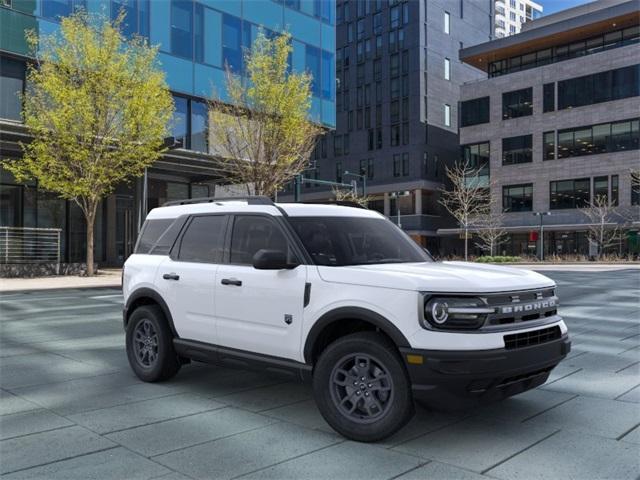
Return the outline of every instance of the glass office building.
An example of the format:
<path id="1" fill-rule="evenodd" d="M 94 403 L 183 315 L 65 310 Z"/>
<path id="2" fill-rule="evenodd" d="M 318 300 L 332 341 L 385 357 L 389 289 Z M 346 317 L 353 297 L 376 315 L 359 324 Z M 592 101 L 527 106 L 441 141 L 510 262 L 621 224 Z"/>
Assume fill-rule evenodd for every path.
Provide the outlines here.
<path id="1" fill-rule="evenodd" d="M 114 18 L 124 9 L 126 15 L 122 31 L 127 35 L 139 34 L 160 47 L 159 60 L 175 100 L 175 113 L 171 128 L 178 148 L 167 153 L 150 169 L 145 179 L 139 179 L 132 185 L 124 185 L 105 201 L 96 224 L 96 262 L 109 265 L 120 265 L 131 251 L 141 222 L 148 210 L 169 200 L 212 195 L 214 183 L 224 179 L 215 159 L 209 154 L 206 98 L 214 93 L 225 98 L 225 66 L 241 74 L 243 70 L 243 50 L 249 47 L 261 28 L 268 35 L 287 30 L 292 34 L 293 48 L 290 63 L 293 71 L 309 71 L 313 77 L 311 119 L 328 128 L 335 127 L 335 0 L 1 0 L 0 9 L 0 153 L 4 159 L 20 157 L 19 142 L 29 138 L 21 122 L 21 95 L 25 90 L 25 70 L 30 59 L 24 33 L 30 29 L 45 35 L 59 29 L 59 19 L 80 8 Z M 2 171 L 0 183 L 0 226 L 31 227 L 53 227 L 62 229 L 63 262 L 82 261 L 84 253 L 84 224 L 81 213 L 73 203 L 60 200 L 50 193 L 38 189 L 37 183 L 26 185 L 17 183 L 8 171 Z"/>

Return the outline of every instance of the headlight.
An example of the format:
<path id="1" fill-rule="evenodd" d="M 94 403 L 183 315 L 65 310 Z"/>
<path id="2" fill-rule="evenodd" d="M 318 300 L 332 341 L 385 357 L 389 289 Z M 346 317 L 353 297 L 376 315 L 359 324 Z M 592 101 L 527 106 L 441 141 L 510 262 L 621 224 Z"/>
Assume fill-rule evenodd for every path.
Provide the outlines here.
<path id="1" fill-rule="evenodd" d="M 421 325 L 425 328 L 452 329 L 476 329 L 483 325 L 487 315 L 496 312 L 494 308 L 488 307 L 482 299 L 475 297 L 432 297 L 425 300 L 424 313 L 424 320 Z"/>

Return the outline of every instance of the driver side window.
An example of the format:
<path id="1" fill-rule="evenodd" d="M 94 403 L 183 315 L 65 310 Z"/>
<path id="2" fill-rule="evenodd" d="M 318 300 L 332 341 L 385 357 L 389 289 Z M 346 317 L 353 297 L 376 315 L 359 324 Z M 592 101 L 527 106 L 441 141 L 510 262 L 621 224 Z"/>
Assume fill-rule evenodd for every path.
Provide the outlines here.
<path id="1" fill-rule="evenodd" d="M 271 219 L 266 217 L 250 215 L 240 215 L 235 217 L 232 230 L 230 252 L 230 264 L 252 265 L 255 253 L 262 249 L 277 250 L 284 252 L 290 258 L 291 254 L 287 240 L 279 225 Z"/>

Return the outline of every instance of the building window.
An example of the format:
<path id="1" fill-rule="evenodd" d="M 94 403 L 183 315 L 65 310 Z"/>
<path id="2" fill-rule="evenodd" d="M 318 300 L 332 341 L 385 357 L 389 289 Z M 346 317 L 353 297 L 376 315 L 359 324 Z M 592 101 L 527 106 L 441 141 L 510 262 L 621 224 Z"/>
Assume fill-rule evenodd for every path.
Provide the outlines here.
<path id="1" fill-rule="evenodd" d="M 350 151 L 350 138 L 349 134 L 344 134 L 343 137 L 343 151 L 344 155 L 349 155 Z"/>
<path id="2" fill-rule="evenodd" d="M 393 146 L 398 146 L 400 143 L 400 125 L 392 125 L 390 128 L 390 145 Z"/>
<path id="3" fill-rule="evenodd" d="M 60 22 L 61 17 L 69 16 L 75 10 L 82 8 L 86 9 L 86 0 L 57 0 L 55 1 L 42 1 L 42 17 Z M 8 2 L 10 5 L 2 4 L 10 7 L 12 2 Z"/>
<path id="4" fill-rule="evenodd" d="M 171 0 L 171 53 L 177 56 L 193 59 L 193 2 L 182 0 Z M 235 38 L 237 44 L 238 56 L 240 53 L 240 20 L 235 17 L 225 15 L 225 19 L 233 23 Z M 223 41 L 224 43 L 227 25 L 226 22 L 223 26 Z"/>
<path id="5" fill-rule="evenodd" d="M 374 137 L 375 137 L 373 129 L 369 129 L 368 132 L 368 150 L 370 151 L 374 149 Z"/>
<path id="6" fill-rule="evenodd" d="M 486 178 L 488 180 L 490 173 L 490 143 L 487 142 L 464 145 L 461 148 L 461 153 L 462 161 L 469 167 L 478 170 L 478 176 Z"/>
<path id="7" fill-rule="evenodd" d="M 640 42 L 640 29 L 636 25 L 624 29 L 605 33 L 569 44 L 559 45 L 552 48 L 547 48 L 521 55 L 489 63 L 489 76 L 493 77 L 507 74 L 579 57 L 633 44 Z"/>
<path id="8" fill-rule="evenodd" d="M 311 76 L 311 91 L 313 96 L 317 97 L 321 97 L 321 60 L 320 49 L 306 44 L 305 49 L 305 58 L 306 68 Z"/>
<path id="9" fill-rule="evenodd" d="M 390 29 L 395 29 L 399 27 L 400 25 L 400 6 L 397 5 L 390 8 Z"/>
<path id="10" fill-rule="evenodd" d="M 617 175 L 612 175 L 611 178 L 611 184 L 610 188 L 611 194 L 611 204 L 616 207 L 619 203 L 619 176 Z"/>
<path id="11" fill-rule="evenodd" d="M 390 56 L 390 75 L 391 77 L 398 76 L 400 72 L 400 58 L 398 54 L 395 54 Z"/>
<path id="12" fill-rule="evenodd" d="M 341 183 L 342 183 L 343 179 L 342 162 L 338 161 L 337 163 L 336 161 L 335 174 L 336 182 Z"/>
<path id="13" fill-rule="evenodd" d="M 376 149 L 382 149 L 383 145 L 383 136 L 382 129 L 377 129 L 376 132 Z"/>
<path id="14" fill-rule="evenodd" d="M 18 121 L 22 119 L 22 98 L 25 82 L 25 75 L 26 69 L 25 62 L 5 57 L 0 57 L 0 118 Z"/>
<path id="15" fill-rule="evenodd" d="M 544 84 L 543 89 L 543 113 L 551 112 L 555 110 L 555 83 L 547 83 L 549 84 Z"/>
<path id="16" fill-rule="evenodd" d="M 393 154 L 393 176 L 398 178 L 401 174 L 401 157 L 399 154 L 395 154 L 394 156 Z"/>
<path id="17" fill-rule="evenodd" d="M 532 89 L 530 86 L 529 88 L 503 93 L 502 97 L 503 105 L 503 120 L 525 116 L 532 115 Z"/>
<path id="18" fill-rule="evenodd" d="M 149 36 L 149 0 L 111 0 L 111 19 L 114 20 L 118 17 L 120 11 L 124 11 L 125 15 L 124 21 L 121 27 L 122 33 L 129 38 L 136 34 L 147 37 Z M 55 2 L 42 2 L 43 6 L 48 3 L 57 3 Z M 76 2 L 76 4 L 80 3 L 84 6 L 84 1 Z"/>
<path id="19" fill-rule="evenodd" d="M 490 96 L 479 98 L 461 102 L 461 113 L 460 115 L 461 127 L 473 126 L 479 124 L 488 123 L 490 120 Z"/>
<path id="20" fill-rule="evenodd" d="M 188 106 L 189 99 L 173 95 L 173 97 L 175 108 L 171 125 L 172 125 L 172 136 L 174 137 L 176 146 L 180 148 L 188 148 L 188 123 L 189 121 Z"/>
<path id="21" fill-rule="evenodd" d="M 444 23 L 443 27 L 445 35 L 446 34 L 450 34 L 450 16 L 449 12 L 444 11 Z"/>
<path id="22" fill-rule="evenodd" d="M 580 179 L 575 179 L 550 182 L 550 209 L 572 209 L 586 207 L 590 201 L 590 178 L 582 178 Z"/>
<path id="23" fill-rule="evenodd" d="M 638 118 L 616 122 L 590 126 L 558 130 L 558 158 L 567 158 L 577 156 L 606 153 L 638 149 L 640 137 Z"/>
<path id="24" fill-rule="evenodd" d="M 342 136 L 340 135 L 335 135 L 334 138 L 334 156 L 341 156 L 342 154 Z"/>
<path id="25" fill-rule="evenodd" d="M 525 136 L 520 136 L 505 138 L 502 141 L 502 165 L 508 165 L 526 163 L 532 162 L 532 135 L 523 135 Z"/>
<path id="26" fill-rule="evenodd" d="M 190 103 L 190 149 L 195 151 L 204 152 L 208 152 L 208 108 L 206 102 L 191 100 Z"/>
<path id="27" fill-rule="evenodd" d="M 378 34 L 382 33 L 383 28 L 382 23 L 382 13 L 380 12 L 381 13 L 376 13 L 373 17 L 373 30 L 374 34 Z"/>
<path id="28" fill-rule="evenodd" d="M 451 125 L 451 109 L 450 105 L 446 104 L 444 106 L 444 125 L 448 127 L 452 126 Z"/>
<path id="29" fill-rule="evenodd" d="M 640 205 L 640 177 L 637 173 L 631 175 L 631 205 L 636 206 Z"/>
<path id="30" fill-rule="evenodd" d="M 335 84 L 334 80 L 335 76 L 335 64 L 334 55 L 328 51 L 322 50 L 321 56 L 322 56 L 321 88 L 321 94 L 323 99 L 332 101 L 335 97 Z"/>
<path id="31" fill-rule="evenodd" d="M 449 58 L 445 58 L 444 61 L 444 76 L 445 80 L 450 80 L 450 60 Z"/>
<path id="32" fill-rule="evenodd" d="M 553 160 L 556 158 L 555 147 L 555 131 L 543 132 L 543 160 Z"/>
<path id="33" fill-rule="evenodd" d="M 409 144 L 410 134 L 409 124 L 410 123 L 406 122 L 402 124 L 402 143 L 403 145 L 407 145 Z"/>
<path id="34" fill-rule="evenodd" d="M 640 64 L 626 67 L 558 82 L 558 109 L 560 110 L 628 98 L 640 95 Z"/>
<path id="35" fill-rule="evenodd" d="M 410 172 L 409 158 L 409 154 L 407 153 L 403 153 L 402 156 L 402 175 L 404 176 L 408 176 Z"/>
<path id="36" fill-rule="evenodd" d="M 532 211 L 533 184 L 522 184 L 518 185 L 503 186 L 503 212 L 527 212 Z"/>
<path id="37" fill-rule="evenodd" d="M 593 178 L 593 196 L 594 202 L 599 196 L 603 201 L 608 201 L 609 195 L 609 178 L 606 176 L 601 176 Z"/>

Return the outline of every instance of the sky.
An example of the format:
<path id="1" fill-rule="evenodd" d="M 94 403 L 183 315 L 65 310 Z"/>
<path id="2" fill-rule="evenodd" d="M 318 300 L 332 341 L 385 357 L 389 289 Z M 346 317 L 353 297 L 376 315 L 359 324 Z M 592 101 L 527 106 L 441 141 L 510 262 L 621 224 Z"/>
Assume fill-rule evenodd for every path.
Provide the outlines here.
<path id="1" fill-rule="evenodd" d="M 555 13 L 559 11 L 583 4 L 590 3 L 591 0 L 538 0 L 538 3 L 542 4 L 543 8 L 543 14 L 545 15 Z"/>

